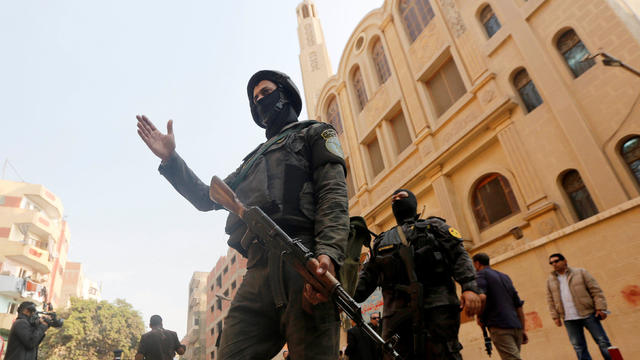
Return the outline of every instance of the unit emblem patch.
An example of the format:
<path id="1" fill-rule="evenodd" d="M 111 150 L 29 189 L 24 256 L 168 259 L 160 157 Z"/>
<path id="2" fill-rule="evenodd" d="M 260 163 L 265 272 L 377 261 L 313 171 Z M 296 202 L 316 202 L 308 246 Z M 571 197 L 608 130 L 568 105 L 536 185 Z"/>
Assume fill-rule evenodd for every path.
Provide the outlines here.
<path id="1" fill-rule="evenodd" d="M 344 158 L 344 154 L 339 141 L 336 131 L 332 129 L 327 129 L 320 134 L 325 141 L 325 146 L 329 152 L 341 158 Z"/>

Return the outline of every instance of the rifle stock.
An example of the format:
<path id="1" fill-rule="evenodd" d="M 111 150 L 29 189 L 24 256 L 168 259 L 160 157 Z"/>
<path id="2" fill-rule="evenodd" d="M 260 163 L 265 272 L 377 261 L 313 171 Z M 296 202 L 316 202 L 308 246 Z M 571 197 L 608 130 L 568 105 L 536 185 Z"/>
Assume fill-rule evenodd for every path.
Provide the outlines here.
<path id="1" fill-rule="evenodd" d="M 304 246 L 300 240 L 292 239 L 270 218 L 258 207 L 253 206 L 248 208 L 240 202 L 233 190 L 217 176 L 213 176 L 209 193 L 211 200 L 221 205 L 226 209 L 240 217 L 245 223 L 249 231 L 254 234 L 272 251 L 278 251 L 288 264 L 292 266 L 314 289 L 330 299 L 370 337 L 387 353 L 395 359 L 401 359 L 399 355 L 394 348 L 400 338 L 396 335 L 386 342 L 364 321 L 360 308 L 355 301 L 344 289 L 338 280 L 328 271 L 319 276 L 316 271 L 319 266 L 319 263 L 312 252 Z"/>
<path id="2" fill-rule="evenodd" d="M 237 215 L 242 218 L 244 211 L 244 206 L 239 200 L 236 195 L 230 187 L 222 180 L 218 176 L 213 176 L 211 180 L 211 184 L 209 194 L 210 199 L 219 204 L 229 211 Z"/>

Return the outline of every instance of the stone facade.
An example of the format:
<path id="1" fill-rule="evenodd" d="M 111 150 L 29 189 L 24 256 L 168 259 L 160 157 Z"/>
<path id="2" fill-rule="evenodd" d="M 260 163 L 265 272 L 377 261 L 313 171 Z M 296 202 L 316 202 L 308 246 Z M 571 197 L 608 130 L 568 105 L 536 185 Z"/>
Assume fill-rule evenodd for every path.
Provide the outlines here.
<path id="1" fill-rule="evenodd" d="M 640 357 L 640 347 L 633 334 L 640 320 L 640 235 L 640 178 L 634 158 L 640 150 L 632 144 L 640 135 L 640 78 L 620 68 L 604 66 L 598 57 L 591 61 L 586 58 L 603 51 L 640 69 L 640 22 L 622 0 L 533 0 L 493 1 L 433 0 L 410 1 L 386 0 L 381 7 L 364 16 L 347 42 L 336 73 L 324 83 L 315 108 L 316 119 L 336 125 L 346 155 L 351 214 L 364 216 L 373 232 L 384 231 L 395 223 L 389 204 L 391 192 L 403 186 L 417 194 L 420 212 L 445 218 L 463 234 L 470 253 L 487 252 L 495 268 L 510 275 L 524 300 L 531 343 L 523 347 L 523 358 L 554 359 L 575 357 L 564 328 L 557 328 L 549 317 L 545 297 L 545 280 L 549 273 L 548 254 L 562 251 L 572 266 L 587 268 L 601 284 L 613 312 L 603 325 L 626 359 Z M 480 330 L 473 321 L 466 321 L 460 330 L 465 360 L 485 358 Z M 623 154 L 623 144 L 636 154 Z M 384 77 L 385 61 L 391 75 Z M 426 5 L 418 15 L 418 2 Z M 590 339 L 591 351 L 598 351 Z"/>

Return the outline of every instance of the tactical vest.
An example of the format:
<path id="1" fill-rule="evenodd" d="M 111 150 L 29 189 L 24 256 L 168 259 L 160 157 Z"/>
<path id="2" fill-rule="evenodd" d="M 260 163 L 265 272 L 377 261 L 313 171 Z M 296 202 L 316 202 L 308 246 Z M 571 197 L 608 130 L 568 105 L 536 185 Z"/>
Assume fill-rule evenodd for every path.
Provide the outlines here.
<path id="1" fill-rule="evenodd" d="M 408 245 L 413 248 L 415 271 L 419 281 L 426 287 L 439 286 L 453 286 L 453 281 L 451 277 L 453 261 L 451 258 L 452 246 L 459 244 L 460 240 L 449 233 L 449 227 L 441 218 L 431 217 L 425 220 L 420 219 L 412 223 L 407 223 L 383 233 L 374 243 L 373 258 L 380 275 L 379 283 L 384 291 L 395 289 L 396 285 L 409 285 L 409 280 L 406 268 L 398 253 L 398 249 Z M 399 228 L 401 228 L 405 236 L 407 245 L 403 241 Z"/>
<path id="2" fill-rule="evenodd" d="M 312 176 L 313 172 L 307 136 L 308 132 L 314 125 L 319 123 L 315 121 L 302 121 L 285 128 L 282 133 L 288 132 L 264 150 L 261 145 L 243 159 L 243 166 L 225 180 L 226 183 L 235 185 L 235 191 L 240 201 L 248 206 L 258 206 L 280 226 L 291 235 L 302 234 L 313 234 L 315 213 L 316 209 Z M 246 231 L 246 227 L 240 218 L 230 212 L 226 222 L 225 231 L 230 237 L 227 244 L 246 256 L 246 249 L 239 245 Z M 241 174 L 243 175 L 241 179 L 236 178 Z"/>

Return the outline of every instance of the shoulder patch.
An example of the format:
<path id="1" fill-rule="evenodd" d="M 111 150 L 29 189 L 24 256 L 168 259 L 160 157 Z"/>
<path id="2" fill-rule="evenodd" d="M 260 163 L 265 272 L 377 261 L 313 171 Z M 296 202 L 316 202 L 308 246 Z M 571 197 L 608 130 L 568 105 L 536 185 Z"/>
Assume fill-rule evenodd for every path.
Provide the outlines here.
<path id="1" fill-rule="evenodd" d="M 336 132 L 334 129 L 326 129 L 321 133 L 321 137 L 325 140 L 325 146 L 329 152 L 341 158 L 344 158 L 344 154 Z"/>
<path id="2" fill-rule="evenodd" d="M 449 227 L 449 233 L 454 237 L 460 239 L 462 238 L 461 234 L 454 228 L 453 227 Z"/>

